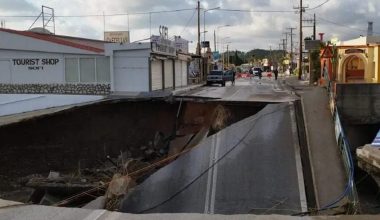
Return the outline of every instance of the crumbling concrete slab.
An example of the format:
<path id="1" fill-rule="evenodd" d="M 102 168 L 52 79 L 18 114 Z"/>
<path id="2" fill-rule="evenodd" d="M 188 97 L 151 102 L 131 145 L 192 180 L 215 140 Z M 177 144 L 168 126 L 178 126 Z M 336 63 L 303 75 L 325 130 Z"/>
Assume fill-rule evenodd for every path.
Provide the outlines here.
<path id="1" fill-rule="evenodd" d="M 184 213 L 180 214 L 152 214 L 138 215 L 107 211 L 105 210 L 95 210 L 72 208 L 65 208 L 30 205 L 28 206 L 24 206 L 9 208 L 4 208 L 0 209 L 0 215 L 2 220 L 39 220 L 43 219 L 66 220 L 112 220 L 122 220 L 126 219 L 131 220 L 187 220 L 300 220 L 298 219 L 307 220 L 378 220 L 380 216 L 375 215 L 333 216 L 307 216 L 303 217 L 275 215 L 220 215 L 198 214 L 188 214 Z"/>

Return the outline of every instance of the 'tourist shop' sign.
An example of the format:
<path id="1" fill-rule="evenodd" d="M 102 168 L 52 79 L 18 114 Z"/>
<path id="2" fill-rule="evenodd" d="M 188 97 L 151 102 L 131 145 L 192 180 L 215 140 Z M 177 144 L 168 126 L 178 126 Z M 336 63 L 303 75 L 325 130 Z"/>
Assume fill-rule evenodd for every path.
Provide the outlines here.
<path id="1" fill-rule="evenodd" d="M 56 66 L 60 61 L 59 59 L 55 58 L 42 58 L 44 59 L 36 58 L 22 58 L 20 59 L 12 59 L 13 66 L 26 66 L 28 70 L 44 70 L 45 67 L 50 66 Z"/>

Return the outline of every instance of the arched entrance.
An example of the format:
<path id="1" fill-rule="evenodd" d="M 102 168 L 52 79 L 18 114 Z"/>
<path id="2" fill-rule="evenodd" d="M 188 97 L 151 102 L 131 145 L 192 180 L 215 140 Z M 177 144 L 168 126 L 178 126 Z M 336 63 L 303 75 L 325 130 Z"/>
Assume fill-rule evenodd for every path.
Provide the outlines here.
<path id="1" fill-rule="evenodd" d="M 345 81 L 348 82 L 364 81 L 365 71 L 365 64 L 363 59 L 356 55 L 352 55 L 348 57 L 347 56 L 345 63 L 344 62 L 344 67 Z"/>

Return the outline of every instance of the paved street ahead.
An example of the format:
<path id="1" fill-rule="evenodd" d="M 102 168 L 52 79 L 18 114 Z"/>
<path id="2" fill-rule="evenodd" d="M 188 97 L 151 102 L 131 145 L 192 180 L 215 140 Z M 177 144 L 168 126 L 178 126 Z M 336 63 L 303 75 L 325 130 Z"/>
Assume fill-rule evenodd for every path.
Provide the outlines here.
<path id="1" fill-rule="evenodd" d="M 276 103 L 293 101 L 298 98 L 288 90 L 286 90 L 280 82 L 280 80 L 275 81 L 274 78 L 270 78 L 264 77 L 260 80 L 256 77 L 251 79 L 247 78 L 241 78 L 236 80 L 235 85 L 233 85 L 229 81 L 224 88 L 217 84 L 210 86 L 205 86 L 179 95 L 179 97 L 199 97 L 220 99 L 220 101 L 229 101 L 233 102 L 237 101 L 244 102 L 259 102 Z"/>

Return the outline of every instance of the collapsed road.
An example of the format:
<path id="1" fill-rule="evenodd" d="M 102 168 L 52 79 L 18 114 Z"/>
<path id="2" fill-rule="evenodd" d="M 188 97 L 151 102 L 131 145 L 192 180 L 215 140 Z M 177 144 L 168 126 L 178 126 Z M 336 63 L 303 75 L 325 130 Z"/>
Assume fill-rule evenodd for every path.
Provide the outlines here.
<path id="1" fill-rule="evenodd" d="M 0 173 L 5 174 L 0 180 L 1 197 L 29 203 L 33 194 L 33 203 L 43 204 L 47 201 L 52 205 L 81 207 L 98 196 L 115 192 L 112 202 L 98 207 L 134 213 L 174 213 L 185 212 L 227 214 L 294 214 L 304 212 L 315 207 L 313 181 L 305 147 L 299 118 L 303 116 L 298 109 L 298 98 L 280 82 L 269 79 L 239 79 L 235 86 L 219 87 L 204 87 L 177 95 L 173 97 L 159 98 L 150 97 L 142 100 L 119 97 L 111 97 L 105 101 L 31 119 L 0 127 L 0 138 L 4 141 L 1 147 L 5 159 Z M 72 179 L 96 190 L 62 194 L 64 188 L 73 184 Z M 47 187 L 56 186 L 59 181 L 63 184 L 57 195 Z M 23 139 L 17 139 L 17 133 L 23 133 Z M 132 175 L 141 170 L 145 171 L 136 176 Z M 26 155 L 20 160 L 20 152 Z M 41 193 L 36 196 L 36 190 Z"/>

